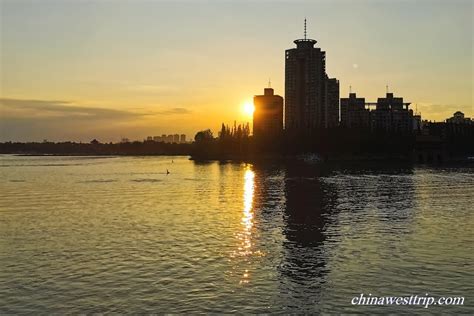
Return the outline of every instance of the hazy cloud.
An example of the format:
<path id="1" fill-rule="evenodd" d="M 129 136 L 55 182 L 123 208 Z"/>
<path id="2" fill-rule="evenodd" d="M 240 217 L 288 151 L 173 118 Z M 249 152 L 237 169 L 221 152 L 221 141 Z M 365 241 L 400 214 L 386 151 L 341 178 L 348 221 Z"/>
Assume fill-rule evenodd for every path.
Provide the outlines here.
<path id="1" fill-rule="evenodd" d="M 166 109 L 162 109 L 155 111 L 138 112 L 127 110 L 121 110 L 106 108 L 74 105 L 71 101 L 49 100 L 30 100 L 6 98 L 0 98 L 0 106 L 4 115 L 12 117 L 23 117 L 27 116 L 44 117 L 63 117 L 71 119 L 73 118 L 98 119 L 109 119 L 132 118 L 155 115 L 163 115 L 188 114 L 192 111 L 182 107 L 178 107 Z"/>
<path id="2" fill-rule="evenodd" d="M 171 109 L 165 110 L 159 113 L 160 114 L 189 114 L 193 112 L 185 108 L 180 107 L 176 107 Z"/>
<path id="3" fill-rule="evenodd" d="M 134 118 L 147 115 L 146 113 L 142 113 L 105 108 L 73 105 L 71 101 L 47 100 L 28 100 L 20 99 L 0 98 L 0 105 L 2 108 L 2 113 L 8 117 L 26 117 L 30 116 L 39 117 L 63 117 L 66 119 L 84 119 L 91 120 L 105 119 L 105 120 L 125 118 Z"/>
<path id="4" fill-rule="evenodd" d="M 70 101 L 58 100 L 51 100 L 0 98 L 0 141 L 17 140 L 40 140 L 44 138 L 54 140 L 86 140 L 94 138 L 107 139 L 117 139 L 119 135 L 135 136 L 146 135 L 147 131 L 154 131 L 158 128 L 163 129 L 168 129 L 169 121 L 174 116 L 179 117 L 192 112 L 182 107 L 168 108 L 156 107 L 156 110 L 150 110 L 153 106 L 144 108 L 123 110 L 79 105 Z"/>

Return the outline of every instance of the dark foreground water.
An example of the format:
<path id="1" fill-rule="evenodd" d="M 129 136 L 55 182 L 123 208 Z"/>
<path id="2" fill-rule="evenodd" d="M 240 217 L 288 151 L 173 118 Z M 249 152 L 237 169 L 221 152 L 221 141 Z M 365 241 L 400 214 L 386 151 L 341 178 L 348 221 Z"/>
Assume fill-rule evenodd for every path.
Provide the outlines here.
<path id="1" fill-rule="evenodd" d="M 0 313 L 64 313 L 237 312 L 296 313 L 432 313 L 447 314 L 472 313 L 474 294 L 473 241 L 474 169 L 466 167 L 429 167 L 393 166 L 387 168 L 367 167 L 332 167 L 294 163 L 285 165 L 267 164 L 196 163 L 183 157 L 131 157 L 109 158 L 79 157 L 25 157 L 1 156 L 0 163 Z M 426 296 L 465 296 L 464 306 L 360 306 L 351 304 L 351 300 L 362 293 L 375 296 Z"/>

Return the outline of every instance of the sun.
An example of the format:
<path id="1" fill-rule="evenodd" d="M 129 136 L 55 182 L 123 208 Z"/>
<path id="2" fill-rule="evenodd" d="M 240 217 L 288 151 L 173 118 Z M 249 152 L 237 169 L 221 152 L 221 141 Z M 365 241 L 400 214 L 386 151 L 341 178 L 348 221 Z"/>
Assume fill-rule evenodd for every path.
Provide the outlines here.
<path id="1" fill-rule="evenodd" d="M 249 116 L 253 116 L 253 115 L 255 108 L 253 103 L 249 101 L 246 101 L 243 105 L 242 109 L 245 115 Z"/>

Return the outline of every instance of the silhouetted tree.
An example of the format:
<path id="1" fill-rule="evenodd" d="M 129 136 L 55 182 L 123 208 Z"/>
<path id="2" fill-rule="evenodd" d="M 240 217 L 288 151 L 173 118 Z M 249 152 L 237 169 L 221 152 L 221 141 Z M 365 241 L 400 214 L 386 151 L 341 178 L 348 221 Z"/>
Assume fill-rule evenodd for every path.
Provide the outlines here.
<path id="1" fill-rule="evenodd" d="M 195 138 L 194 138 L 197 143 L 206 142 L 212 141 L 214 139 L 212 131 L 209 129 L 205 129 L 207 130 L 200 131 L 196 133 Z"/>

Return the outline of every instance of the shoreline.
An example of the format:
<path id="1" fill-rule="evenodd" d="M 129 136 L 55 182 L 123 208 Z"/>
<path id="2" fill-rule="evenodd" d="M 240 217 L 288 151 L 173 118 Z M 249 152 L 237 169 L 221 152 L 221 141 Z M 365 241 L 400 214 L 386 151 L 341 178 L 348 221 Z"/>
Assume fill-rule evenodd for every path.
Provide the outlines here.
<path id="1" fill-rule="evenodd" d="M 173 156 L 178 157 L 189 157 L 189 160 L 200 162 L 210 162 L 214 161 L 223 162 L 246 163 L 258 163 L 267 162 L 271 163 L 286 162 L 299 162 L 309 164 L 337 164 L 341 163 L 346 164 L 354 163 L 397 164 L 434 165 L 465 164 L 474 164 L 474 156 L 457 156 L 441 161 L 436 161 L 421 163 L 417 161 L 411 156 L 399 154 L 389 155 L 326 155 L 323 157 L 314 153 L 289 155 L 270 154 L 254 155 L 238 155 L 231 157 L 227 155 L 195 155 L 188 153 L 180 153 L 176 154 L 172 153 L 148 154 L 108 153 L 23 153 L 8 152 L 4 153 L 0 153 L 0 155 L 8 155 L 22 157 L 99 157 L 103 158 L 126 157 L 169 157 Z"/>

